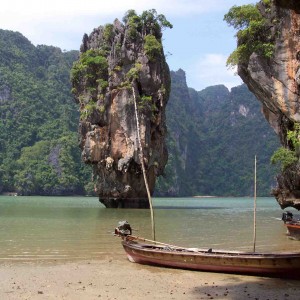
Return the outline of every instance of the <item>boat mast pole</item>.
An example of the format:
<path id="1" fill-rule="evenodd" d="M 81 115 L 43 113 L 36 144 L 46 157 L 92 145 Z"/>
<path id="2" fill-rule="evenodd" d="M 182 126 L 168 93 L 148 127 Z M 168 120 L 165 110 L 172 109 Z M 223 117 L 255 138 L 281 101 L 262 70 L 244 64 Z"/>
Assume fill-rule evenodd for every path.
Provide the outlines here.
<path id="1" fill-rule="evenodd" d="M 137 134 L 140 152 L 139 150 L 139 158 L 141 163 L 143 175 L 147 193 L 149 203 L 151 215 L 152 235 L 153 240 L 155 241 L 155 231 L 154 214 L 151 196 L 147 179 L 145 167 L 144 162 L 143 148 L 142 147 L 140 135 L 140 130 L 138 114 L 137 107 L 135 90 L 133 86 L 132 87 L 134 102 L 135 111 L 137 130 Z"/>
<path id="2" fill-rule="evenodd" d="M 256 244 L 256 179 L 257 181 L 256 174 L 256 166 L 257 162 L 256 155 L 255 156 L 254 173 L 254 220 L 253 237 L 253 252 L 255 252 Z"/>

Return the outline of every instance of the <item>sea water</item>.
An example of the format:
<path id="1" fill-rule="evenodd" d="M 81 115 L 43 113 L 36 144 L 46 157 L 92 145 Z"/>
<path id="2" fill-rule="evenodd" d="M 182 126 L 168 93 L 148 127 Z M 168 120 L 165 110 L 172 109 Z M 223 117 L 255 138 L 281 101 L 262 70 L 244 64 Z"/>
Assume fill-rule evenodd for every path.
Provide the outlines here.
<path id="1" fill-rule="evenodd" d="M 124 255 L 119 238 L 113 235 L 114 229 L 120 220 L 126 220 L 130 223 L 134 230 L 133 234 L 151 239 L 151 224 L 150 211 L 146 209 L 107 209 L 100 203 L 96 197 L 24 197 L 0 196 L 0 261 L 13 260 L 30 261 L 34 260 L 53 261 L 87 259 L 100 259 L 110 256 L 119 257 Z M 248 251 L 253 251 L 253 198 L 153 198 L 156 240 L 180 246 L 206 248 Z M 300 251 L 300 242 L 289 239 L 286 235 L 286 230 L 281 220 L 282 211 L 274 198 L 257 198 L 256 251 Z"/>

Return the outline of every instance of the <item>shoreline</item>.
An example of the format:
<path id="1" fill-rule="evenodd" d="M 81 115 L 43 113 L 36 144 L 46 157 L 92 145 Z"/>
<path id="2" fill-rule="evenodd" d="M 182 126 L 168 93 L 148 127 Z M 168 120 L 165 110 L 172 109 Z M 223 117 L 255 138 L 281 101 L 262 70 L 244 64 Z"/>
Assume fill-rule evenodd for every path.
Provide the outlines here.
<path id="1" fill-rule="evenodd" d="M 192 271 L 148 266 L 129 262 L 125 256 L 106 256 L 102 259 L 98 260 L 68 261 L 32 261 L 22 262 L 8 261 L 0 262 L 0 299 L 12 300 L 17 299 L 81 299 L 169 299 L 279 299 L 299 300 L 300 286 L 300 281 L 260 277 L 207 272 Z"/>

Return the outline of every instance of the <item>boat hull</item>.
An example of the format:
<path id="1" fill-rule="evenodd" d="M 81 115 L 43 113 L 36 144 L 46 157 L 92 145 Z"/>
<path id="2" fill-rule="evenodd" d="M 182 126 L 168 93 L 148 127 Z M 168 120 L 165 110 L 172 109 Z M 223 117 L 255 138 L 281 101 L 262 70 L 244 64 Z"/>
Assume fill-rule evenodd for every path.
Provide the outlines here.
<path id="1" fill-rule="evenodd" d="M 296 240 L 300 240 L 300 224 L 286 223 L 285 225 L 287 228 L 287 233 L 289 237 Z"/>
<path id="2" fill-rule="evenodd" d="M 188 249 L 176 250 L 168 250 L 168 248 L 158 247 L 152 245 L 142 244 L 131 241 L 123 240 L 122 244 L 130 261 L 142 264 L 153 265 L 194 270 L 244 274 L 266 276 L 296 278 L 300 277 L 300 253 L 263 254 L 253 253 L 239 252 L 209 251 L 199 250 L 196 252 L 186 250 Z"/>

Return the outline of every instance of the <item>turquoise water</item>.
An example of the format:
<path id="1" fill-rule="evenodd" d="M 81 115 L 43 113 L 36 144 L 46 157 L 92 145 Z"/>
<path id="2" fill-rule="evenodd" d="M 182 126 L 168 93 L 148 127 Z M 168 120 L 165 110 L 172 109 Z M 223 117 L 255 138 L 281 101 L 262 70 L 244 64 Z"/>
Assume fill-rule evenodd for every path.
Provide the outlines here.
<path id="1" fill-rule="evenodd" d="M 112 256 L 116 257 L 124 255 L 119 238 L 113 236 L 112 232 L 120 220 L 127 220 L 135 230 L 135 235 L 151 238 L 150 211 L 145 209 L 107 209 L 93 197 L 18 197 L 0 196 L 0 260 L 56 260 L 99 259 Z M 156 239 L 163 242 L 190 247 L 194 247 L 252 251 L 253 236 L 253 198 L 154 198 L 156 230 Z M 274 198 L 257 198 L 257 234 L 256 251 L 300 250 L 300 242 L 287 239 L 285 228 L 280 220 L 282 212 Z"/>

